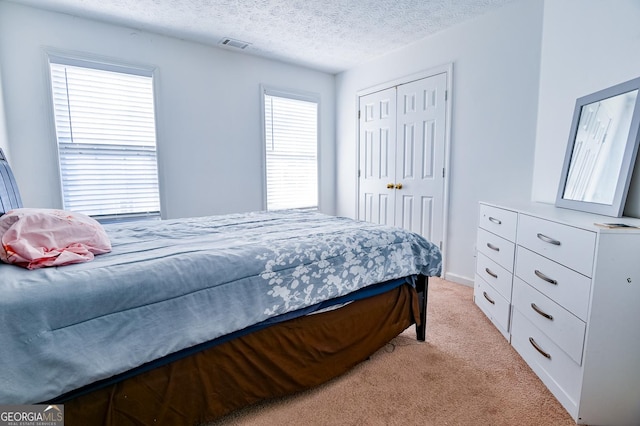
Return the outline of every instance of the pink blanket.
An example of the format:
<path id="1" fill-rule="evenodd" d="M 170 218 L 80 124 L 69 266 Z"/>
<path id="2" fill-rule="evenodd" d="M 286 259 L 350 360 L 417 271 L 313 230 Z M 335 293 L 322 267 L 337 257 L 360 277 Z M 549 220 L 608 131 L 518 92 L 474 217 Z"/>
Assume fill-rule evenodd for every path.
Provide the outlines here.
<path id="1" fill-rule="evenodd" d="M 21 208 L 12 210 L 0 217 L 0 260 L 30 269 L 35 269 L 50 266 L 58 266 L 89 261 L 93 259 L 94 255 L 111 252 L 111 243 L 102 226 L 95 220 L 83 214 L 61 210 Z"/>

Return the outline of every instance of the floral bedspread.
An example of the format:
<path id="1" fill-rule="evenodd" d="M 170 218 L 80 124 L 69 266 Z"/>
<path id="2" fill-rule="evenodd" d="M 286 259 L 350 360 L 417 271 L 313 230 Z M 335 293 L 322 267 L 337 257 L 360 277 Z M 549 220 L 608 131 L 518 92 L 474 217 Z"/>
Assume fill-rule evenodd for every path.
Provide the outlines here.
<path id="1" fill-rule="evenodd" d="M 17 404 L 41 402 L 98 380 L 110 377 L 166 355 L 247 327 L 272 317 L 344 295 L 375 283 L 418 274 L 433 276 L 441 273 L 441 255 L 438 247 L 420 236 L 398 228 L 388 227 L 313 212 L 282 211 L 239 214 L 184 219 L 105 225 L 113 250 L 86 263 L 30 271 L 13 265 L 0 264 L 0 315 L 3 329 L 0 335 L 0 403 Z"/>

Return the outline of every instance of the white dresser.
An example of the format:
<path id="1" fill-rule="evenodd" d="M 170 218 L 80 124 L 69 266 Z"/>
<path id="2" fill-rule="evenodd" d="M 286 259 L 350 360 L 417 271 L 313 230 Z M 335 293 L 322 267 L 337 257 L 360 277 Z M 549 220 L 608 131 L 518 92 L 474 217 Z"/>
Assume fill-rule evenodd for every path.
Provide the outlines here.
<path id="1" fill-rule="evenodd" d="M 475 302 L 491 320 L 504 337 L 509 339 L 513 276 L 514 272 L 514 257 L 516 248 L 517 212 L 484 204 L 480 204 L 480 210 L 479 223 L 476 246 L 477 250 L 474 295 Z"/>
<path id="2" fill-rule="evenodd" d="M 558 208 L 552 205 L 536 203 L 515 206 L 480 203 L 478 228 L 476 274 L 474 288 L 474 301 L 489 318 L 579 424 L 600 425 L 640 425 L 640 229 L 607 229 L 594 224 L 599 223 L 623 222 L 640 227 L 640 219 L 607 217 Z"/>

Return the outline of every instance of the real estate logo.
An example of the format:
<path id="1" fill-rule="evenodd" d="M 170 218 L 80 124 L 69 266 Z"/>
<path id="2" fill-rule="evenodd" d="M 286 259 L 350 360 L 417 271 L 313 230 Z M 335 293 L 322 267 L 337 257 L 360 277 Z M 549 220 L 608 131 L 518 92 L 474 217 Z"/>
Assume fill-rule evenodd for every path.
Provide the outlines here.
<path id="1" fill-rule="evenodd" d="M 0 405 L 0 426 L 64 426 L 64 405 L 54 405 L 38 404 L 36 405 Z"/>

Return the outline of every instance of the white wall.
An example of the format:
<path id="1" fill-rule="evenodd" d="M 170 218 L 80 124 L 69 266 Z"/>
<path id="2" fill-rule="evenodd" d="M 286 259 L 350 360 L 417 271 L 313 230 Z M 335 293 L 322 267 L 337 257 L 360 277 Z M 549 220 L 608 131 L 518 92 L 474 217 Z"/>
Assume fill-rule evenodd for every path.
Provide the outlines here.
<path id="1" fill-rule="evenodd" d="M 259 84 L 318 93 L 321 97 L 320 160 L 320 209 L 327 213 L 335 213 L 335 76 L 328 74 L 177 39 L 31 8 L 0 0 L 0 69 L 4 94 L 4 113 L 13 169 L 21 189 L 24 204 L 33 207 L 61 207 L 54 134 L 51 116 L 44 48 L 48 47 L 91 54 L 135 64 L 157 66 L 157 136 L 163 216 L 171 218 L 263 209 L 262 139 Z M 0 144 L 5 143 L 0 133 Z"/>
<path id="2" fill-rule="evenodd" d="M 571 121 L 576 99 L 608 87 L 640 76 L 640 2 L 636 0 L 617 0 L 613 2 L 602 0 L 574 0 L 552 1 L 546 0 L 544 10 L 544 21 L 542 45 L 538 117 L 533 188 L 532 195 L 534 200 L 554 203 L 569 135 Z M 640 166 L 638 165 L 624 214 L 640 217 Z"/>
<path id="3" fill-rule="evenodd" d="M 539 0 L 521 0 L 479 18 L 444 31 L 404 49 L 338 75 L 337 82 L 337 183 L 337 214 L 356 217 L 356 146 L 357 140 L 356 93 L 360 90 L 447 63 L 453 63 L 453 81 L 449 221 L 446 253 L 446 277 L 454 281 L 470 284 L 474 274 L 475 264 L 474 252 L 479 200 L 529 200 L 531 195 L 542 29 L 543 2 Z"/>

